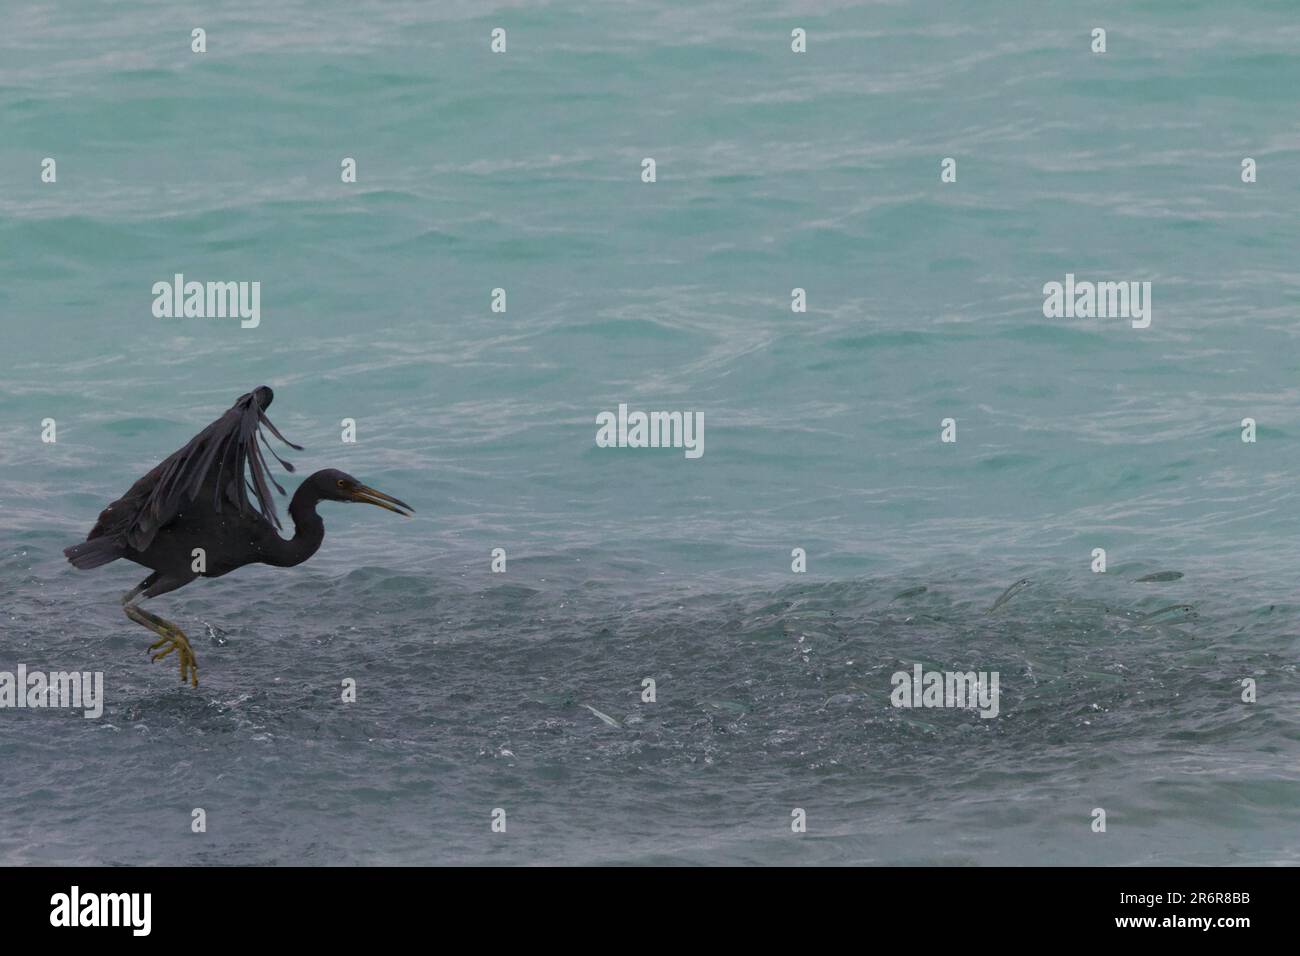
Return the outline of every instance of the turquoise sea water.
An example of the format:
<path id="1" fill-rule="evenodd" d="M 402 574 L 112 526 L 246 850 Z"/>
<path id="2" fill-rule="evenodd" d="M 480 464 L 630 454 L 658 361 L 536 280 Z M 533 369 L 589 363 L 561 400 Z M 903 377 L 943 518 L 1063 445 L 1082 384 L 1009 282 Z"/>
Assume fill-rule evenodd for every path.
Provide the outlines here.
<path id="1" fill-rule="evenodd" d="M 726 3 L 4 4 L 0 52 L 0 668 L 103 670 L 105 716 L 0 709 L 0 863 L 752 862 L 903 863 L 1296 863 L 1299 853 L 1295 567 L 1300 563 L 1300 270 L 1300 11 L 1291 3 Z M 150 603 L 194 637 L 204 683 L 182 689 L 115 603 L 146 572 L 124 562 L 81 574 L 61 559 L 106 503 L 256 384 L 274 386 L 273 421 L 307 451 L 289 455 L 303 474 L 332 465 L 413 504 L 416 518 L 323 504 L 325 547 L 300 569 L 247 568 Z M 1001 715 L 889 707 L 890 674 L 913 665 L 1001 673 Z M 706 454 L 595 447 L 595 415 L 618 407 L 703 412 Z M 1153 322 L 1043 317 L 1043 284 L 1065 278 L 1152 282 Z M 261 321 L 154 318 L 152 284 L 187 279 L 261 282 Z M 1033 583 L 991 615 L 995 598 L 1022 577 Z M 190 833 L 192 808 L 208 810 L 208 833 Z M 808 833 L 790 833 L 791 808 L 807 810 Z M 358 703 L 338 702 L 343 679 L 358 681 Z M 1090 52 L 1092 28 L 1108 29 L 1106 54 Z M 1241 679 L 1258 681 L 1258 703 L 1241 703 Z M 1089 831 L 1093 808 L 1107 809 L 1108 833 Z M 506 549 L 507 573 L 489 572 L 491 549 Z M 507 834 L 489 831 L 494 807 L 507 809 Z M 342 158 L 357 159 L 357 183 L 340 182 Z M 790 52 L 792 28 L 807 30 L 808 52 Z M 356 419 L 358 442 L 340 442 L 341 419 Z M 808 572 L 791 573 L 791 549 L 807 550 Z M 207 53 L 190 52 L 192 28 L 207 30 Z M 957 159 L 957 182 L 940 182 L 942 158 Z M 1258 182 L 1241 182 L 1242 158 L 1258 162 Z M 807 313 L 790 311 L 794 287 L 807 290 Z"/>

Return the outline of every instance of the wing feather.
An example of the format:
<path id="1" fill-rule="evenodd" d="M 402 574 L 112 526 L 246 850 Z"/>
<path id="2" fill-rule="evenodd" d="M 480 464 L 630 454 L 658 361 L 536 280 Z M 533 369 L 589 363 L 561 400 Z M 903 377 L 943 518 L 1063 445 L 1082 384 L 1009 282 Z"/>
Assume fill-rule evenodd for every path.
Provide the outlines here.
<path id="1" fill-rule="evenodd" d="M 171 522 L 182 509 L 192 503 L 222 512 L 224 504 L 234 508 L 237 515 L 252 515 L 280 528 L 271 486 L 283 495 L 285 490 L 273 478 L 258 443 L 269 444 L 261 430 L 263 426 L 278 439 L 298 451 L 302 447 L 287 440 L 264 414 L 273 399 L 273 391 L 265 385 L 240 397 L 230 409 L 148 473 L 103 512 L 87 539 L 109 536 L 140 552 L 148 548 L 157 532 Z M 294 466 L 271 451 L 273 457 L 292 473 Z M 211 490 L 211 501 L 199 498 L 206 488 Z"/>

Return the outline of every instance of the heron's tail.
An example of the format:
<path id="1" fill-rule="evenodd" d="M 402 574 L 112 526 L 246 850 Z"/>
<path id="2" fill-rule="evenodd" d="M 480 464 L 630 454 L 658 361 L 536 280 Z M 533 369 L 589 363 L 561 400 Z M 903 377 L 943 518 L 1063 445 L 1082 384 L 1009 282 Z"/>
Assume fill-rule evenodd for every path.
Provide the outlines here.
<path id="1" fill-rule="evenodd" d="M 70 563 L 78 569 L 92 569 L 111 562 L 123 556 L 119 545 L 109 538 L 99 537 L 65 548 L 63 552 Z"/>

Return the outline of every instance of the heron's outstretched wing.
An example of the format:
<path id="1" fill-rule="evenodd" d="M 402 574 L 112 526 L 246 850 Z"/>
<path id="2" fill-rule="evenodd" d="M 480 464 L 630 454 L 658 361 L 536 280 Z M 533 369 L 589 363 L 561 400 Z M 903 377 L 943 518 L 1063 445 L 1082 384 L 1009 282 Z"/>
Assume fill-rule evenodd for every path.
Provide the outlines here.
<path id="1" fill-rule="evenodd" d="M 254 514 L 280 528 L 270 486 L 283 495 L 285 490 L 271 477 L 259 442 L 291 473 L 294 466 L 276 455 L 260 428 L 264 426 L 278 439 L 298 451 L 302 448 L 286 439 L 264 414 L 273 399 L 273 391 L 265 385 L 240 397 L 230 409 L 134 484 L 124 496 L 104 510 L 88 538 L 111 537 L 140 552 L 148 548 L 157 531 L 173 519 L 188 504 L 220 513 L 227 509 L 238 515 Z"/>

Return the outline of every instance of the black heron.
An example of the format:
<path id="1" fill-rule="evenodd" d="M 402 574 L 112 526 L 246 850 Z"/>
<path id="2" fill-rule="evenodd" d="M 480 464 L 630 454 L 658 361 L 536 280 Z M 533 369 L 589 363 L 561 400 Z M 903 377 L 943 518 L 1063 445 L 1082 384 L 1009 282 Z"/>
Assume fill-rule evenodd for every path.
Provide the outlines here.
<path id="1" fill-rule="evenodd" d="M 400 500 L 366 486 L 338 469 L 319 470 L 304 480 L 293 496 L 288 509 L 296 534 L 286 541 L 278 532 L 280 524 L 268 482 L 283 496 L 285 490 L 270 476 L 259 440 L 290 473 L 294 467 L 273 452 L 260 426 L 292 448 L 303 450 L 285 438 L 264 414 L 275 395 L 270 387 L 262 386 L 240 397 L 228 411 L 132 485 L 126 494 L 103 510 L 85 542 L 64 549 L 64 555 L 77 569 L 91 569 L 124 557 L 154 572 L 121 599 L 127 617 L 154 632 L 160 639 L 149 648 L 155 662 L 176 650 L 182 683 L 198 684 L 196 656 L 186 635 L 175 625 L 132 603 L 173 591 L 200 577 L 219 577 L 252 562 L 290 568 L 307 560 L 320 548 L 325 524 L 315 510 L 321 500 L 370 503 L 408 517 L 413 510 Z"/>

